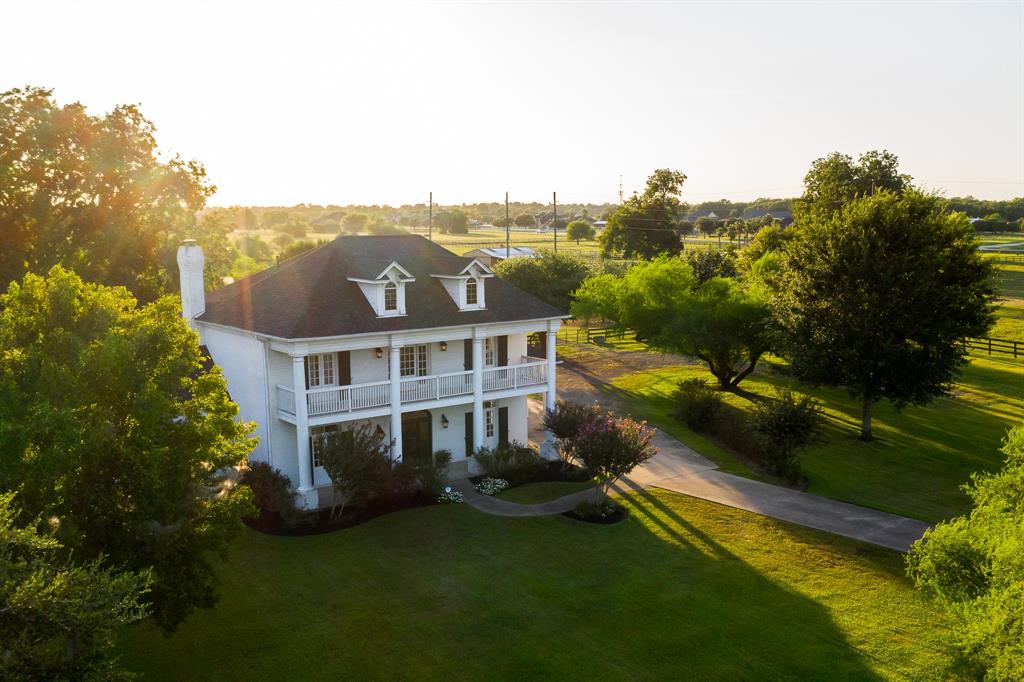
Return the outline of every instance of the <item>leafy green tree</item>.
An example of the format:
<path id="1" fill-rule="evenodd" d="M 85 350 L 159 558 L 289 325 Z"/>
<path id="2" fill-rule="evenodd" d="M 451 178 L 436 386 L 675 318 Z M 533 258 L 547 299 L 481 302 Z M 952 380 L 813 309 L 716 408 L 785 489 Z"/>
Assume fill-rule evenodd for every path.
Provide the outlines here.
<path id="1" fill-rule="evenodd" d="M 874 403 L 885 398 L 899 408 L 909 404 L 923 405 L 944 392 L 968 358 L 961 342 L 966 337 L 985 335 L 992 322 L 992 266 L 977 253 L 978 242 L 964 214 L 944 212 L 940 199 L 909 189 L 901 196 L 884 189 L 854 200 L 835 215 L 816 213 L 802 217 L 785 252 L 788 265 L 779 292 L 779 316 L 788 339 L 786 352 L 798 377 L 816 384 L 846 387 L 852 396 L 862 401 L 862 439 L 871 440 L 871 409 Z"/>
<path id="2" fill-rule="evenodd" d="M 269 245 L 256 235 L 244 235 L 240 242 L 240 252 L 244 255 L 257 261 L 268 261 L 271 257 L 272 253 Z"/>
<path id="3" fill-rule="evenodd" d="M 434 219 L 434 224 L 440 229 L 442 233 L 459 234 L 464 234 L 468 232 L 468 214 L 459 209 L 453 209 L 435 214 Z"/>
<path id="4" fill-rule="evenodd" d="M 527 213 L 520 213 L 513 218 L 513 222 L 516 226 L 523 227 L 537 227 L 537 222 L 536 218 L 534 215 Z"/>
<path id="5" fill-rule="evenodd" d="M 247 207 L 241 210 L 238 216 L 236 225 L 238 229 L 245 230 L 254 230 L 258 228 L 259 222 L 256 213 L 250 208 Z"/>
<path id="6" fill-rule="evenodd" d="M 174 255 L 177 245 L 196 227 L 195 216 L 214 191 L 201 164 L 176 157 L 161 161 L 153 126 L 134 105 L 120 105 L 102 117 L 90 116 L 81 104 L 57 105 L 49 89 L 27 88 L 0 92 L 0 277 L 0 288 L 30 272 L 41 274 L 57 263 L 74 270 L 89 281 L 126 286 L 140 299 L 148 302 L 176 289 Z M 201 235 L 196 238 L 206 248 Z"/>
<path id="7" fill-rule="evenodd" d="M 327 243 L 323 240 L 300 240 L 292 243 L 285 247 L 278 255 L 278 261 L 284 261 L 312 250 Z"/>
<path id="8" fill-rule="evenodd" d="M 868 196 L 884 189 L 899 194 L 911 188 L 911 176 L 899 172 L 897 156 L 885 150 L 863 153 L 856 162 L 849 156 L 836 152 L 814 161 L 804 180 L 805 191 L 801 199 L 793 205 L 798 216 L 808 212 L 819 212 L 829 215 L 841 210 L 845 204 L 859 197 Z"/>
<path id="9" fill-rule="evenodd" d="M 0 484 L 0 490 L 16 490 L 26 514 L 54 520 L 59 526 L 58 538 L 76 562 L 104 558 L 105 564 L 136 572 L 152 569 L 154 582 L 147 600 L 158 624 L 170 631 L 197 607 L 210 607 L 216 602 L 214 558 L 241 527 L 240 515 L 250 510 L 248 488 L 231 487 L 224 474 L 246 459 L 256 441 L 248 436 L 254 425 L 236 421 L 238 407 L 231 401 L 219 369 L 202 372 L 198 337 L 181 318 L 177 298 L 168 296 L 140 307 L 127 290 L 84 282 L 76 275 L 56 265 L 45 278 L 30 273 L 0 296 Z"/>
<path id="10" fill-rule="evenodd" d="M 568 310 L 572 299 L 572 294 L 590 274 L 590 270 L 585 262 L 574 256 L 544 251 L 537 256 L 530 258 L 513 258 L 500 261 L 494 267 L 495 273 L 501 278 L 549 303 L 560 310 Z"/>
<path id="11" fill-rule="evenodd" d="M 787 245 L 796 233 L 791 229 L 784 229 L 776 225 L 772 225 L 759 230 L 751 241 L 741 252 L 743 262 L 749 264 L 758 260 L 767 253 L 784 251 Z"/>
<path id="12" fill-rule="evenodd" d="M 682 206 L 680 196 L 686 177 L 682 172 L 658 168 L 648 179 L 644 194 L 631 196 L 612 214 L 599 238 L 603 253 L 607 256 L 618 252 L 629 258 L 637 257 L 650 258 L 663 253 L 675 254 L 681 252 L 682 242 L 677 227 L 677 217 Z"/>
<path id="13" fill-rule="evenodd" d="M 344 232 L 356 234 L 355 233 L 361 232 L 368 221 L 368 216 L 363 213 L 348 213 L 342 221 L 342 228 Z"/>
<path id="14" fill-rule="evenodd" d="M 648 340 L 653 346 L 672 352 L 694 356 L 705 362 L 723 390 L 735 390 L 741 381 L 754 370 L 759 359 L 770 347 L 770 313 L 764 293 L 755 288 L 743 288 L 737 281 L 718 277 L 699 283 L 691 267 L 683 257 L 662 257 L 632 266 L 622 277 L 599 275 L 587 279 L 576 293 L 576 301 L 572 307 L 573 314 L 584 319 L 602 318 L 627 328 L 635 329 L 639 338 Z"/>
<path id="15" fill-rule="evenodd" d="M 704 216 L 697 219 L 695 225 L 697 230 L 706 237 L 709 237 L 717 233 L 720 226 L 720 222 L 712 217 Z"/>
<path id="16" fill-rule="evenodd" d="M 1003 449 L 1007 457 L 1003 470 L 989 474 L 976 474 L 967 490 L 975 503 L 970 514 L 940 523 L 914 544 L 907 558 L 908 571 L 918 588 L 933 597 L 948 610 L 957 621 L 957 627 L 950 630 L 970 678 L 1007 681 L 1024 679 L 1024 513 L 1024 426 L 1010 430 Z"/>
<path id="17" fill-rule="evenodd" d="M 581 220 L 577 220 L 569 223 L 566 229 L 566 235 L 568 239 L 576 241 L 578 245 L 581 240 L 589 240 L 593 239 L 595 235 L 595 231 L 592 225 L 586 221 Z"/>
<path id="18" fill-rule="evenodd" d="M 723 249 L 710 248 L 706 249 L 692 250 L 686 254 L 686 259 L 692 269 L 698 285 L 716 277 L 732 278 L 737 276 L 736 257 L 734 251 L 730 249 Z"/>
<path id="19" fill-rule="evenodd" d="M 0 493 L 0 639 L 3 643 L 0 659 L 0 678 L 26 680 L 115 679 L 128 677 L 117 669 L 111 652 L 118 627 L 143 619 L 147 612 L 143 600 L 151 582 L 149 572 L 119 572 L 103 565 L 102 558 L 78 566 L 69 562 L 52 530 L 40 532 L 41 523 L 38 518 L 21 525 L 23 513 L 14 505 L 15 493 Z"/>
<path id="20" fill-rule="evenodd" d="M 296 238 L 304 238 L 310 230 L 311 226 L 309 222 L 304 218 L 300 216 L 291 216 L 287 222 L 277 228 L 280 233 L 288 234 Z"/>

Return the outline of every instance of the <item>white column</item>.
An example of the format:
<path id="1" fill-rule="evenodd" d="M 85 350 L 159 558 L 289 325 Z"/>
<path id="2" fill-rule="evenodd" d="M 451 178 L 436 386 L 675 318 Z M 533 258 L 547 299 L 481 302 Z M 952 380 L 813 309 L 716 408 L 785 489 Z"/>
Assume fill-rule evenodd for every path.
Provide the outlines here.
<path id="1" fill-rule="evenodd" d="M 556 394 L 556 339 L 557 327 L 553 328 L 550 324 L 548 330 L 546 337 L 547 380 L 547 391 L 545 395 L 545 408 L 551 410 L 555 408 Z"/>
<path id="2" fill-rule="evenodd" d="M 472 350 L 473 372 L 472 378 L 473 392 L 473 446 L 474 452 L 483 445 L 484 439 L 483 385 L 484 345 L 484 337 L 477 337 L 475 329 L 472 341 Z"/>
<path id="3" fill-rule="evenodd" d="M 309 446 L 308 410 L 306 394 L 305 358 L 292 356 L 295 405 L 296 438 L 299 478 L 298 492 L 305 498 L 307 493 L 313 490 L 313 474 Z"/>
<path id="4" fill-rule="evenodd" d="M 390 390 L 391 424 L 391 437 L 393 441 L 393 453 L 396 460 L 402 460 L 402 421 L 401 398 L 401 376 L 400 357 L 401 345 L 392 341 L 389 352 Z"/>

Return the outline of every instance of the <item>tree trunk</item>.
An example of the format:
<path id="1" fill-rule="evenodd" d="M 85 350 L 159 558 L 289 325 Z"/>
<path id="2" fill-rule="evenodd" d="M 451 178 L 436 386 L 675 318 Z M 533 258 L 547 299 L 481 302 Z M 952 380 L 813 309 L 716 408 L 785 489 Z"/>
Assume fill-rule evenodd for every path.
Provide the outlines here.
<path id="1" fill-rule="evenodd" d="M 862 409 L 862 423 L 860 439 L 865 442 L 873 441 L 871 418 L 871 411 L 874 400 L 866 395 L 863 400 Z"/>

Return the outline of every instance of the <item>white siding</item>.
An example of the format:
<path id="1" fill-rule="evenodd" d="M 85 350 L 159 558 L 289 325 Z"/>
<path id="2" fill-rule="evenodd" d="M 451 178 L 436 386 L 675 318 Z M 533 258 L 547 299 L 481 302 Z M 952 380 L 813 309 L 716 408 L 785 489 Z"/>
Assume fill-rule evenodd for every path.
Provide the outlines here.
<path id="1" fill-rule="evenodd" d="M 381 358 L 376 358 L 375 349 L 356 349 L 350 352 L 352 384 L 369 383 L 388 380 L 388 348 L 382 348 L 383 354 Z"/>
<path id="2" fill-rule="evenodd" d="M 202 338 L 214 361 L 221 369 L 227 381 L 228 390 L 232 400 L 239 405 L 239 419 L 256 422 L 255 434 L 261 440 L 249 458 L 253 461 L 269 461 L 268 429 L 267 425 L 271 418 L 268 411 L 267 391 L 268 381 L 264 357 L 265 347 L 262 342 L 248 335 L 206 326 L 202 327 Z"/>

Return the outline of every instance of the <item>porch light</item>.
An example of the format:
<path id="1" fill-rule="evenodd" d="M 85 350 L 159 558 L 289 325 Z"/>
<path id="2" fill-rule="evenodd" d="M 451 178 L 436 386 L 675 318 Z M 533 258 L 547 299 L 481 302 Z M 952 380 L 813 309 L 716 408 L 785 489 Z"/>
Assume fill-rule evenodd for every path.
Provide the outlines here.
<path id="1" fill-rule="evenodd" d="M 446 341 L 442 341 L 441 343 L 440 341 L 440 350 L 443 351 L 447 351 L 448 347 L 448 345 Z"/>
<path id="2" fill-rule="evenodd" d="M 383 357 L 383 350 L 381 347 L 377 347 L 376 349 L 375 347 L 375 357 L 379 359 Z"/>
<path id="3" fill-rule="evenodd" d="M 446 415 L 442 414 L 440 422 L 443 429 L 447 429 L 449 426 L 449 421 Z"/>

